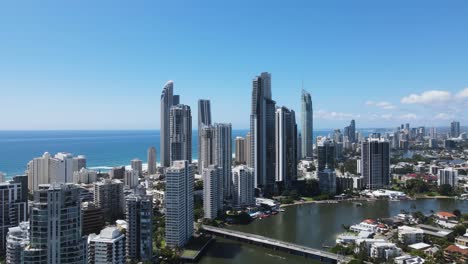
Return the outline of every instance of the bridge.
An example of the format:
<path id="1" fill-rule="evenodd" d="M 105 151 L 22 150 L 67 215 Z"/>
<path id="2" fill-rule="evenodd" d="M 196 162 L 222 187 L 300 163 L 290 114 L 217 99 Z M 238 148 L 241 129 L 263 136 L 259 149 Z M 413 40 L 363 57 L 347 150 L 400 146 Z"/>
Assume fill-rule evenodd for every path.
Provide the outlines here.
<path id="1" fill-rule="evenodd" d="M 336 254 L 329 252 L 316 249 L 274 239 L 258 235 L 220 228 L 204 225 L 202 225 L 202 229 L 207 233 L 222 237 L 239 241 L 275 250 L 282 251 L 287 253 L 305 257 L 322 263 L 348 263 L 352 258 L 345 256 Z"/>

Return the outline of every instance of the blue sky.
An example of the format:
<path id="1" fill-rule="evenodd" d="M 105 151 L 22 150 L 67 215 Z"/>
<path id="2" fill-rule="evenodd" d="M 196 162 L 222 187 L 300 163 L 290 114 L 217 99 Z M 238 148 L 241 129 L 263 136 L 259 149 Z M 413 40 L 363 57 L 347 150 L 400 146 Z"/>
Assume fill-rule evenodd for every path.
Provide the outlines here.
<path id="1" fill-rule="evenodd" d="M 247 128 L 249 123 L 251 79 L 262 71 L 272 72 L 272 93 L 277 103 L 296 110 L 299 122 L 301 82 L 312 95 L 315 114 L 314 127 L 319 128 L 341 128 L 354 118 L 358 127 L 394 127 L 403 122 L 409 122 L 415 125 L 448 125 L 453 118 L 468 123 L 468 8 L 468 1 L 374 1 L 326 1 L 217 1 L 13 1 L 0 3 L 0 129 L 159 129 L 159 100 L 162 87 L 167 80 L 174 80 L 176 93 L 180 94 L 182 102 L 192 107 L 193 120 L 196 125 L 196 103 L 199 98 L 211 98 L 214 122 L 232 122 L 234 128 Z"/>

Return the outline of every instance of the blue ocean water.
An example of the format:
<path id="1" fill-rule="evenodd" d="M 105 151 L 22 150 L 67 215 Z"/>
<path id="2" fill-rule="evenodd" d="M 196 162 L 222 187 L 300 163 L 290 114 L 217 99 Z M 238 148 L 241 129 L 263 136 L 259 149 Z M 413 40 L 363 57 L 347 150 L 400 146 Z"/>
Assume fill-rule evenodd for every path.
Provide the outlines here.
<path id="1" fill-rule="evenodd" d="M 87 158 L 87 167 L 110 167 L 130 164 L 131 159 L 136 158 L 141 159 L 145 164 L 147 157 L 147 150 L 151 145 L 157 148 L 157 157 L 159 162 L 159 150 L 160 132 L 157 130 L 125 130 L 123 131 L 0 131 L 0 171 L 6 173 L 8 178 L 14 175 L 23 174 L 27 167 L 27 163 L 35 157 L 42 156 L 43 152 L 48 152 L 53 155 L 58 152 L 67 152 L 77 155 L 85 155 Z M 197 131 L 194 129 L 192 139 L 192 150 L 193 159 L 198 159 L 197 154 Z M 245 136 L 249 130 L 233 130 L 232 134 L 233 139 L 238 136 Z M 318 130 L 314 132 L 314 136 L 323 136 L 333 132 L 330 130 Z"/>

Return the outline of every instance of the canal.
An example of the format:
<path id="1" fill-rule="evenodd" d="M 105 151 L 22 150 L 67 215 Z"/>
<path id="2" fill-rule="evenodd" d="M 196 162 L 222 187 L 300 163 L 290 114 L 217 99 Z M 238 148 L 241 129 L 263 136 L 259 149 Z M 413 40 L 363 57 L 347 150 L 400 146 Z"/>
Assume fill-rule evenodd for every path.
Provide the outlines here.
<path id="1" fill-rule="evenodd" d="M 410 212 L 420 211 L 426 213 L 441 211 L 447 211 L 451 212 L 456 209 L 468 213 L 468 201 L 464 201 L 448 199 L 422 199 L 414 201 L 381 201 L 363 202 L 362 207 L 350 202 L 344 202 L 336 204 L 308 204 L 286 207 L 286 211 L 268 218 L 254 221 L 248 225 L 231 226 L 232 229 L 269 237 L 319 249 L 324 245 L 330 246 L 334 244 L 337 235 L 344 231 L 342 226 L 355 224 L 364 219 L 389 217 L 397 214 L 404 210 Z M 204 264 L 212 264 L 237 263 L 241 264 L 252 263 L 286 263 L 290 264 L 309 263 L 302 258 L 238 242 L 218 238 L 210 247 L 199 263 Z"/>

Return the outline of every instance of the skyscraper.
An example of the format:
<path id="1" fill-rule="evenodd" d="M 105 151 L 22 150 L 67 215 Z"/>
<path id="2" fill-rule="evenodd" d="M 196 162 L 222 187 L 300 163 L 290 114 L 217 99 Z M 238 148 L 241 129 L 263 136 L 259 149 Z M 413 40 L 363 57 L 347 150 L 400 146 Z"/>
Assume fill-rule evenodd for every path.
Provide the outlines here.
<path id="1" fill-rule="evenodd" d="M 160 114 L 161 115 L 160 122 L 161 122 L 160 129 L 160 149 L 161 167 L 170 167 L 170 134 L 169 123 L 170 125 L 169 116 L 170 110 L 173 104 L 173 81 L 168 81 L 164 86 L 161 96 L 160 105 L 161 109 Z"/>
<path id="2" fill-rule="evenodd" d="M 212 122 L 211 121 L 211 113 L 210 100 L 205 99 L 202 99 L 198 100 L 198 145 L 199 143 L 198 150 L 198 159 L 200 159 L 201 155 L 201 131 L 204 126 L 211 126 Z M 199 172 L 201 173 L 203 168 L 199 166 Z M 199 163 L 200 165 L 200 160 Z"/>
<path id="3" fill-rule="evenodd" d="M 191 106 L 179 104 L 171 107 L 170 111 L 169 122 L 169 131 L 170 157 L 170 161 L 183 160 L 188 160 L 191 164 L 192 160 L 192 119 L 190 107 Z"/>
<path id="4" fill-rule="evenodd" d="M 238 165 L 232 169 L 233 190 L 233 203 L 234 207 L 238 208 L 250 206 L 255 205 L 254 188 L 255 188 L 254 183 L 254 178 L 253 169 L 248 167 L 244 165 Z"/>
<path id="5" fill-rule="evenodd" d="M 219 167 L 221 167 L 222 173 L 222 183 L 223 195 L 224 199 L 229 199 L 231 195 L 232 187 L 231 171 L 232 159 L 232 128 L 231 124 L 223 123 L 215 123 L 215 164 Z"/>
<path id="6" fill-rule="evenodd" d="M 460 133 L 460 122 L 456 121 L 452 121 L 454 122 L 451 122 L 451 126 L 450 135 L 452 138 L 456 138 L 459 137 Z"/>
<path id="7" fill-rule="evenodd" d="M 381 138 L 370 138 L 361 143 L 361 161 L 362 165 L 361 168 L 363 177 L 364 185 L 366 189 L 378 189 L 386 187 L 390 184 L 390 149 L 389 142 Z"/>
<path id="8" fill-rule="evenodd" d="M 274 189 L 275 177 L 275 107 L 276 102 L 272 100 L 271 91 L 271 73 L 263 72 L 260 76 L 256 76 L 253 80 L 252 85 L 252 97 L 250 123 L 250 134 L 251 138 L 250 143 L 251 164 L 254 168 L 255 182 L 255 186 L 263 191 L 263 193 L 268 195 L 272 193 Z"/>
<path id="9" fill-rule="evenodd" d="M 275 161 L 276 168 L 275 172 L 276 178 L 276 182 L 281 184 L 285 187 L 288 188 L 297 175 L 297 127 L 295 119 L 295 112 L 285 107 L 279 107 L 276 111 L 275 125 L 276 151 L 275 149 L 276 157 L 276 163 Z"/>
<path id="10" fill-rule="evenodd" d="M 6 245 L 6 239 L 9 228 L 13 227 L 18 226 L 20 222 L 27 220 L 28 204 L 27 197 L 23 197 L 22 189 L 28 187 L 21 184 L 23 183 L 11 181 L 6 182 L 1 182 L 0 185 L 0 255 L 5 255 Z"/>
<path id="11" fill-rule="evenodd" d="M 126 220 L 128 224 L 128 228 L 126 232 L 126 257 L 132 260 L 149 261 L 152 259 L 152 238 L 153 234 L 152 221 L 153 214 L 152 201 L 152 196 L 146 195 L 146 191 L 143 186 L 139 185 L 135 190 L 134 194 L 128 195 L 126 198 Z"/>
<path id="12" fill-rule="evenodd" d="M 88 238 L 88 263 L 92 264 L 99 263 L 125 264 L 125 234 L 121 233 L 117 227 L 106 227 L 100 231 L 99 235 L 91 234 Z"/>
<path id="13" fill-rule="evenodd" d="M 215 219 L 218 215 L 218 211 L 222 209 L 223 190 L 221 185 L 222 181 L 222 169 L 214 164 L 202 169 L 203 185 L 203 200 L 204 218 L 209 219 Z"/>
<path id="14" fill-rule="evenodd" d="M 235 138 L 235 158 L 237 163 L 240 164 L 245 164 L 246 160 L 246 143 L 245 138 L 239 136 Z"/>
<path id="15" fill-rule="evenodd" d="M 82 264 L 86 260 L 85 251 L 85 246 L 86 242 L 82 236 L 82 223 L 80 207 L 79 190 L 74 184 L 59 184 L 55 183 L 39 185 L 38 189 L 34 194 L 34 201 L 32 205 L 30 217 L 30 245 L 24 250 L 24 263 L 47 263 L 51 264 L 70 263 Z"/>
<path id="16" fill-rule="evenodd" d="M 313 158 L 313 112 L 311 96 L 306 90 L 302 90 L 301 101 L 301 133 L 302 141 L 301 146 L 302 158 Z"/>
<path id="17" fill-rule="evenodd" d="M 149 148 L 147 154 L 147 173 L 148 175 L 152 175 L 156 174 L 156 164 L 157 156 L 155 146 L 154 148 L 153 146 Z"/>
<path id="18" fill-rule="evenodd" d="M 182 161 L 173 161 L 172 166 L 167 169 L 166 174 L 166 241 L 168 246 L 175 247 L 182 247 L 186 244 L 193 234 L 194 210 L 194 202 L 193 198 L 194 184 L 194 170 L 192 165 L 186 160 Z"/>
<path id="19" fill-rule="evenodd" d="M 202 127 L 199 133 L 199 148 L 198 167 L 201 172 L 203 172 L 203 169 L 215 163 L 215 128 L 212 126 L 202 126 Z"/>

